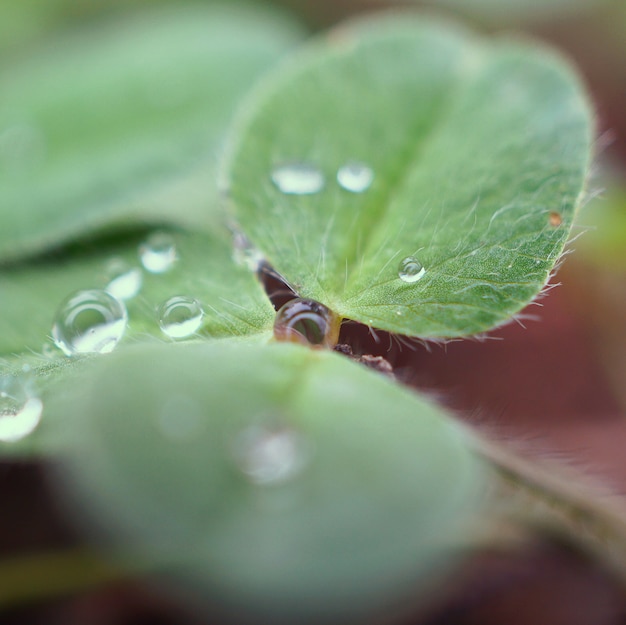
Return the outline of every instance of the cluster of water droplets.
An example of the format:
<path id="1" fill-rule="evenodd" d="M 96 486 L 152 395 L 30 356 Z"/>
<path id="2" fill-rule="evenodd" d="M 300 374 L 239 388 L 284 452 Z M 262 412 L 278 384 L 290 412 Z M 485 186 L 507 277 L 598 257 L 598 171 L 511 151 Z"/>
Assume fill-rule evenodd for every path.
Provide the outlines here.
<path id="1" fill-rule="evenodd" d="M 271 173 L 271 180 L 282 193 L 292 195 L 309 195 L 321 192 L 325 188 L 326 180 L 322 170 L 312 163 L 300 160 L 281 163 L 274 168 Z M 337 169 L 336 180 L 340 187 L 346 191 L 357 194 L 366 192 L 371 186 L 374 180 L 374 170 L 364 162 L 356 160 L 350 160 Z M 427 271 L 420 261 L 412 255 L 403 259 L 397 271 L 398 278 L 404 283 L 414 283 L 420 280 Z"/>
<path id="2" fill-rule="evenodd" d="M 40 398 L 34 390 L 34 382 L 29 367 L 25 366 L 19 374 L 4 373 L 0 375 L 0 443 L 16 443 L 30 434 L 36 429 L 40 422 L 43 409 L 43 404 Z"/>
<path id="3" fill-rule="evenodd" d="M 139 245 L 139 264 L 132 264 L 121 258 L 112 258 L 105 264 L 104 271 L 104 288 L 83 289 L 70 294 L 59 306 L 52 325 L 51 336 L 55 347 L 69 357 L 84 354 L 105 354 L 113 351 L 125 334 L 128 324 L 126 302 L 140 294 L 144 279 L 143 270 L 155 274 L 161 274 L 171 269 L 178 258 L 174 238 L 166 232 L 156 232 Z M 43 410 L 42 400 L 34 390 L 34 376 L 26 365 L 19 375 L 12 373 L 0 374 L 0 443 L 16 442 L 28 435 L 38 426 Z M 177 295 L 162 303 L 157 310 L 158 323 L 163 333 L 172 338 L 184 338 L 196 333 L 201 326 L 204 313 L 198 301 L 194 298 Z M 55 359 L 57 352 L 51 343 L 45 342 L 42 346 L 42 356 L 47 359 Z"/>
<path id="4" fill-rule="evenodd" d="M 97 353 L 104 354 L 112 351 L 125 334 L 128 324 L 127 302 L 140 294 L 144 280 L 144 271 L 158 275 L 171 270 L 178 259 L 178 254 L 174 238 L 166 232 L 156 232 L 149 235 L 138 247 L 139 264 L 134 264 L 122 258 L 111 258 L 104 267 L 105 288 L 84 289 L 69 295 L 60 305 L 56 314 L 51 333 L 54 345 L 68 356 Z M 174 295 L 157 307 L 156 314 L 158 324 L 163 333 L 172 338 L 181 339 L 195 334 L 201 326 L 204 314 L 201 305 L 196 299 L 181 295 Z M 44 345 L 43 355 L 48 358 L 53 357 L 50 345 Z"/>
<path id="5" fill-rule="evenodd" d="M 314 164 L 304 161 L 288 161 L 275 166 L 271 173 L 271 180 L 282 193 L 293 195 L 311 195 L 321 192 L 326 184 L 326 179 L 321 169 Z M 369 189 L 374 179 L 373 169 L 363 162 L 352 160 L 339 167 L 336 176 L 337 183 L 345 190 L 354 193 L 363 193 Z"/>

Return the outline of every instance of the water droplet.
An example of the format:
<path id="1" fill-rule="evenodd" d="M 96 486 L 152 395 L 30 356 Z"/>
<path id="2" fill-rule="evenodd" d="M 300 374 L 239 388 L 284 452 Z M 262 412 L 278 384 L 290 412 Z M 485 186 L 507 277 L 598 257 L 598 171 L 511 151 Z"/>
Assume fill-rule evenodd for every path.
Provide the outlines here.
<path id="1" fill-rule="evenodd" d="M 273 182 L 282 193 L 289 194 L 304 195 L 317 193 L 323 189 L 325 182 L 324 175 L 318 168 L 311 164 L 303 162 L 293 161 L 295 162 L 284 163 L 275 167 L 271 174 L 271 178 Z"/>
<path id="2" fill-rule="evenodd" d="M 361 162 L 351 161 L 340 167 L 337 173 L 337 181 L 342 188 L 353 193 L 361 193 L 369 189 L 373 181 L 374 173 L 372 169 L 367 165 Z"/>
<path id="3" fill-rule="evenodd" d="M 44 358 L 52 360 L 58 355 L 58 353 L 51 344 L 46 342 L 42 346 L 41 354 Z"/>
<path id="4" fill-rule="evenodd" d="M 257 272 L 264 259 L 261 253 L 249 240 L 242 232 L 235 231 L 233 235 L 233 261 L 239 266 L 248 268 L 250 271 Z"/>
<path id="5" fill-rule="evenodd" d="M 235 461 L 240 469 L 251 482 L 260 485 L 271 485 L 284 483 L 298 475 L 308 463 L 310 456 L 310 450 L 307 442 L 301 434 L 291 428 L 281 425 L 268 426 L 256 424 L 244 429 L 236 439 L 233 449 Z"/>
<path id="6" fill-rule="evenodd" d="M 294 342 L 309 345 L 317 345 L 334 346 L 338 340 L 339 324 L 337 318 L 326 306 L 314 300 L 295 298 L 282 306 L 277 313 L 274 325 L 274 336 L 276 340 L 281 341 Z"/>
<path id="7" fill-rule="evenodd" d="M 143 278 L 142 272 L 140 268 L 129 265 L 126 261 L 120 258 L 113 258 L 108 263 L 106 269 L 106 274 L 108 283 L 105 289 L 108 293 L 121 300 L 127 300 L 131 299 L 137 295 L 141 289 Z"/>
<path id="8" fill-rule="evenodd" d="M 200 304 L 196 299 L 185 296 L 174 296 L 169 299 L 160 305 L 158 309 L 159 322 L 161 330 L 168 336 L 172 338 L 184 338 L 193 335 L 201 327 L 204 314 L 203 310 Z"/>
<path id="9" fill-rule="evenodd" d="M 52 337 L 56 345 L 68 356 L 86 353 L 108 353 L 112 351 L 124 334 L 127 324 L 127 312 L 123 303 L 111 294 L 103 290 L 92 289 L 80 291 L 67 298 L 61 305 L 57 313 L 55 322 L 52 329 Z"/>
<path id="10" fill-rule="evenodd" d="M 40 422 L 43 408 L 42 400 L 32 391 L 32 378 L 28 375 L 17 376 L 7 375 L 0 375 L 0 442 L 17 442 L 33 432 Z"/>
<path id="11" fill-rule="evenodd" d="M 415 257 L 410 256 L 403 259 L 400 264 L 398 272 L 398 276 L 403 282 L 410 283 L 414 283 L 420 280 L 425 274 L 426 270 L 423 266 Z"/>
<path id="12" fill-rule="evenodd" d="M 170 234 L 163 232 L 155 232 L 148 237 L 139 247 L 139 255 L 142 264 L 147 271 L 158 274 L 168 271 L 173 265 L 177 259 L 177 254 L 174 239 Z"/>

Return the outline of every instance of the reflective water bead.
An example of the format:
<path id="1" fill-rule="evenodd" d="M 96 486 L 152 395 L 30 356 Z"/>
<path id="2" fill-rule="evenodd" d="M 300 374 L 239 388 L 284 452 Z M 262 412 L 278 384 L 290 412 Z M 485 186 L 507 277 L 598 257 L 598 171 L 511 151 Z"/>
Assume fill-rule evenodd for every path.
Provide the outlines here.
<path id="1" fill-rule="evenodd" d="M 412 283 L 419 281 L 424 275 L 426 271 L 425 267 L 414 257 L 410 256 L 403 259 L 400 264 L 398 272 L 398 276 L 403 282 Z"/>
<path id="2" fill-rule="evenodd" d="M 196 299 L 185 296 L 174 296 L 161 304 L 158 309 L 159 323 L 161 330 L 168 336 L 172 338 L 184 338 L 193 335 L 201 327 L 204 314 L 203 310 L 200 304 Z"/>
<path id="3" fill-rule="evenodd" d="M 286 194 L 304 195 L 317 193 L 323 189 L 325 182 L 324 175 L 318 168 L 311 164 L 305 162 L 293 161 L 295 162 L 284 163 L 279 165 L 274 168 L 271 174 L 272 181 L 280 191 Z"/>
<path id="4" fill-rule="evenodd" d="M 124 260 L 120 258 L 113 258 L 108 263 L 106 269 L 106 276 L 109 281 L 105 289 L 107 292 L 121 300 L 127 300 L 131 299 L 137 295 L 141 288 L 143 280 L 141 268 L 132 266 Z"/>
<path id="5" fill-rule="evenodd" d="M 277 313 L 274 325 L 274 338 L 279 341 L 294 342 L 309 345 L 323 345 L 331 347 L 337 344 L 340 321 L 329 308 L 314 300 L 295 298 L 282 306 Z"/>
<path id="6" fill-rule="evenodd" d="M 304 437 L 293 429 L 280 425 L 269 426 L 256 424 L 248 427 L 240 433 L 236 440 L 233 448 L 235 460 L 239 468 L 251 482 L 261 485 L 268 485 L 279 484 L 287 481 L 299 474 L 306 465 L 309 459 L 309 449 Z"/>
<path id="7" fill-rule="evenodd" d="M 9 375 L 0 375 L 0 442 L 17 442 L 33 432 L 40 422 L 43 409 L 42 401 L 32 390 L 32 382 L 30 376 L 26 375 L 17 376 Z"/>
<path id="8" fill-rule="evenodd" d="M 175 243 L 173 238 L 170 234 L 163 232 L 155 232 L 148 237 L 139 247 L 139 255 L 142 264 L 147 271 L 157 274 L 167 272 L 173 265 L 177 259 L 177 253 Z"/>
<path id="9" fill-rule="evenodd" d="M 111 294 L 103 290 L 92 289 L 79 291 L 70 296 L 63 302 L 58 310 L 52 330 L 52 337 L 55 344 L 68 356 L 87 353 L 108 353 L 112 351 L 122 337 L 127 327 L 127 312 L 123 303 Z"/>
<path id="10" fill-rule="evenodd" d="M 361 193 L 367 190 L 372 184 L 374 177 L 374 173 L 372 169 L 364 163 L 356 161 L 351 161 L 340 167 L 337 173 L 337 181 L 342 188 L 353 193 Z"/>

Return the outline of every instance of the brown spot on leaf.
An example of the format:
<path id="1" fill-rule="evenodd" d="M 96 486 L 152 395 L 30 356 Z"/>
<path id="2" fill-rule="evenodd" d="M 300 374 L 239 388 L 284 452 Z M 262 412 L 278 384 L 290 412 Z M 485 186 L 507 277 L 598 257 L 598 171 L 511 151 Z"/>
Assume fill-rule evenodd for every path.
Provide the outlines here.
<path id="1" fill-rule="evenodd" d="M 549 222 L 550 226 L 555 227 L 557 227 L 561 225 L 563 221 L 562 215 L 559 212 L 553 211 L 549 213 Z"/>

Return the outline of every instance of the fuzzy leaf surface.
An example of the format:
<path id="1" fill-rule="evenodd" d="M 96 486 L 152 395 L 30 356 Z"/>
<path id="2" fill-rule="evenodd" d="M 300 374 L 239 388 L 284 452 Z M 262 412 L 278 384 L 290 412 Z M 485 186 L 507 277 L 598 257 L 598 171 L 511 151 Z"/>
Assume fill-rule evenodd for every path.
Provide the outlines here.
<path id="1" fill-rule="evenodd" d="M 211 222 L 217 200 L 216 165 L 221 139 L 236 104 L 260 72 L 277 60 L 298 39 L 296 26 L 275 13 L 256 9 L 190 6 L 132 14 L 64 33 L 31 53 L 0 63 L 0 262 L 36 253 L 99 230 L 125 229 L 134 224 L 159 223 L 205 226 Z"/>
<path id="2" fill-rule="evenodd" d="M 484 332 L 508 320 L 539 293 L 560 257 L 580 201 L 588 169 L 591 137 L 591 112 L 585 95 L 573 71 L 550 51 L 533 45 L 505 40 L 482 40 L 454 26 L 409 13 L 349 23 L 316 41 L 274 73 L 250 98 L 233 134 L 234 144 L 225 169 L 232 211 L 238 223 L 271 264 L 301 296 L 317 299 L 344 317 L 393 332 L 420 337 L 453 337 Z M 303 195 L 283 193 L 270 177 L 278 166 L 302 161 L 320 169 L 326 182 L 322 191 Z M 367 164 L 375 174 L 370 188 L 360 193 L 349 192 L 337 183 L 337 170 L 352 160 Z M 405 283 L 398 276 L 402 259 L 413 256 L 423 265 L 426 273 L 415 283 Z"/>
<path id="3" fill-rule="evenodd" d="M 173 346 L 132 346 L 101 359 L 48 401 L 48 422 L 41 425 L 40 435 L 50 435 L 52 429 L 70 433 L 75 444 L 69 445 L 62 481 L 72 518 L 85 514 L 86 529 L 100 528 L 118 547 L 126 542 L 152 558 L 175 561 L 178 574 L 204 596 L 208 587 L 229 605 L 274 614 L 320 623 L 327 616 L 369 609 L 389 597 L 415 592 L 415 582 L 437 579 L 435 566 L 446 562 L 454 539 L 482 504 L 482 468 L 467 447 L 464 434 L 436 406 L 338 354 L 287 344 L 254 345 L 223 341 Z M 241 442 L 260 433 L 297 435 L 298 469 L 275 481 L 260 482 L 250 468 L 289 467 L 290 447 L 280 438 L 263 451 L 249 446 L 250 456 L 241 456 Z"/>

